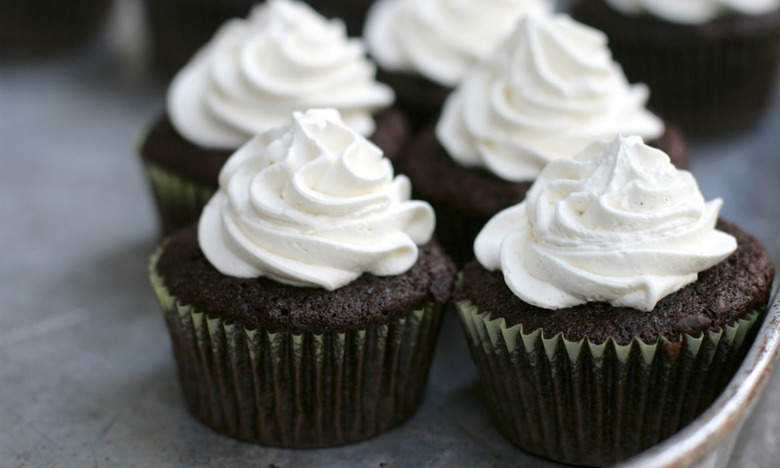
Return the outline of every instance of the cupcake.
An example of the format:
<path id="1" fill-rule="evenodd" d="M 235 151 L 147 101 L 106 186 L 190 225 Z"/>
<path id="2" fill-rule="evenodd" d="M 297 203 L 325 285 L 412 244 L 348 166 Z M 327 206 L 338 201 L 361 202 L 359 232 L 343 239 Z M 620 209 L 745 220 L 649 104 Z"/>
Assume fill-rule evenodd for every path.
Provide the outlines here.
<path id="1" fill-rule="evenodd" d="M 84 42 L 97 32 L 104 20 L 112 4 L 111 0 L 3 0 L 0 4 L 0 49 L 5 50 L 57 50 L 78 45 Z"/>
<path id="2" fill-rule="evenodd" d="M 736 370 L 760 325 L 775 271 L 768 254 L 755 238 L 729 222 L 718 220 L 721 199 L 705 202 L 691 173 L 674 168 L 666 154 L 643 143 L 639 137 L 619 137 L 615 140 L 592 143 L 574 158 L 553 160 L 544 168 L 523 202 L 498 213 L 481 231 L 474 244 L 476 259 L 465 266 L 458 308 L 493 419 L 502 433 L 520 448 L 546 458 L 577 465 L 609 466 L 661 441 L 689 423 L 712 402 Z"/>
<path id="3" fill-rule="evenodd" d="M 613 137 L 618 131 L 628 135 L 637 135 L 670 154 L 677 167 L 686 166 L 687 152 L 680 132 L 646 109 L 648 90 L 643 84 L 629 85 L 618 64 L 612 61 L 604 34 L 561 15 L 530 15 L 519 22 L 515 31 L 492 57 L 475 65 L 447 100 L 437 125 L 424 130 L 405 153 L 398 168 L 412 179 L 416 196 L 434 205 L 438 217 L 437 238 L 460 264 L 472 258 L 472 241 L 488 219 L 499 211 L 522 200 L 528 188 L 547 162 L 559 158 L 570 158 L 591 141 Z M 438 184 L 424 183 L 435 178 Z"/>
<path id="4" fill-rule="evenodd" d="M 381 150 L 343 123 L 334 109 L 295 113 L 291 123 L 258 135 L 231 156 L 220 173 L 220 189 L 208 203 L 197 225 L 178 230 L 162 245 L 150 262 L 151 281 L 158 295 L 169 328 L 184 397 L 196 417 L 218 431 L 239 439 L 272 446 L 304 448 L 338 445 L 370 437 L 403 422 L 415 411 L 423 391 L 446 300 L 453 290 L 455 271 L 432 238 L 434 211 L 424 202 L 410 200 L 410 183 L 404 176 L 393 176 L 392 166 Z"/>
<path id="5" fill-rule="evenodd" d="M 529 12 L 552 11 L 552 0 L 425 0 L 378 0 L 369 11 L 364 32 L 369 51 L 378 64 L 380 80 L 390 84 L 396 92 L 400 104 L 406 111 L 415 127 L 419 127 L 437 114 L 446 96 L 476 61 L 488 57 L 505 38 L 510 35 L 517 21 Z"/>
<path id="6" fill-rule="evenodd" d="M 390 158 L 394 158 L 409 138 L 405 118 L 398 109 L 390 107 L 394 99 L 392 89 L 374 80 L 375 66 L 366 58 L 362 42 L 346 38 L 342 22 L 326 20 L 304 3 L 282 0 L 271 0 L 256 7 L 246 20 L 235 19 L 225 24 L 214 37 L 173 80 L 168 91 L 166 114 L 154 123 L 142 144 L 141 155 L 149 175 L 165 234 L 196 220 L 203 206 L 216 189 L 219 170 L 229 156 L 254 135 L 288 121 L 293 111 L 319 107 L 333 107 L 339 109 L 345 122 L 364 136 L 370 136 Z"/>
<path id="7" fill-rule="evenodd" d="M 689 132 L 712 133 L 744 128 L 757 121 L 770 99 L 780 58 L 780 0 L 706 0 L 693 2 L 660 0 L 582 0 L 572 11 L 574 17 L 603 31 L 609 36 L 614 55 L 623 66 L 629 79 L 646 82 L 654 91 L 650 104 Z"/>

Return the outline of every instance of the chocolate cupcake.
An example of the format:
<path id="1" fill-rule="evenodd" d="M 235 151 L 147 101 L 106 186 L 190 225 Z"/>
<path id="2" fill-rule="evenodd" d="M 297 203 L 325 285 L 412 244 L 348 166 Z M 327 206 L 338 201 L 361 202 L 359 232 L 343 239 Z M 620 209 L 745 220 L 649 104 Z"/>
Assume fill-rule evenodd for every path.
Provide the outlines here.
<path id="1" fill-rule="evenodd" d="M 165 233 L 195 221 L 202 207 L 216 189 L 219 168 L 233 151 L 256 134 L 288 120 L 293 111 L 319 107 L 336 107 L 348 125 L 380 144 L 389 157 L 394 157 L 408 138 L 404 115 L 399 111 L 387 110 L 394 100 L 392 89 L 374 80 L 375 66 L 367 60 L 361 42 L 346 38 L 341 22 L 325 20 L 304 3 L 282 0 L 273 0 L 254 9 L 247 20 L 233 20 L 225 24 L 215 36 L 174 79 L 169 89 L 166 115 L 156 121 L 142 144 L 141 155 L 149 175 Z"/>
<path id="2" fill-rule="evenodd" d="M 337 445 L 371 437 L 402 422 L 414 412 L 420 400 L 441 321 L 443 305 L 452 293 L 455 272 L 440 248 L 430 240 L 434 223 L 433 211 L 426 203 L 409 200 L 410 184 L 404 176 L 393 177 L 392 166 L 379 149 L 343 124 L 335 110 L 316 110 L 295 114 L 292 123 L 258 135 L 227 160 L 220 177 L 220 189 L 208 203 L 197 226 L 177 231 L 152 258 L 149 271 L 169 327 L 182 388 L 189 407 L 202 422 L 230 436 L 266 445 L 303 448 Z"/>
<path id="3" fill-rule="evenodd" d="M 522 200 L 528 188 L 547 162 L 559 158 L 571 158 L 585 145 L 597 139 L 613 138 L 618 132 L 628 135 L 638 135 L 667 152 L 678 167 L 686 167 L 687 152 L 681 133 L 644 108 L 649 90 L 643 85 L 629 85 L 619 66 L 612 61 L 604 35 L 563 15 L 530 15 L 519 22 L 515 32 L 491 58 L 475 65 L 448 99 L 435 129 L 429 127 L 414 141 L 398 164 L 399 170 L 412 179 L 416 197 L 429 201 L 438 213 L 437 238 L 457 262 L 463 263 L 473 257 L 472 244 L 477 233 L 495 213 Z M 424 182 L 437 179 L 435 184 Z"/>
<path id="4" fill-rule="evenodd" d="M 717 219 L 722 200 L 705 202 L 690 172 L 674 169 L 665 153 L 644 145 L 637 136 L 593 143 L 573 159 L 557 159 L 546 166 L 522 203 L 502 211 L 489 222 L 474 242 L 477 259 L 465 267 L 459 311 L 482 382 L 491 414 L 502 433 L 521 448 L 544 457 L 571 464 L 603 466 L 621 461 L 673 434 L 701 413 L 725 386 L 749 348 L 769 298 L 774 269 L 768 254 L 757 240 L 734 225 Z"/>
<path id="5" fill-rule="evenodd" d="M 552 10 L 552 2 L 548 0 L 522 0 L 511 2 L 496 0 L 470 0 L 464 1 L 442 0 L 378 0 L 368 12 L 364 34 L 370 53 L 379 65 L 379 79 L 391 85 L 414 127 L 418 129 L 438 113 L 446 97 L 464 75 L 468 68 L 478 60 L 488 57 L 494 50 L 512 31 L 516 22 L 528 13 Z"/>
<path id="6" fill-rule="evenodd" d="M 742 129 L 756 121 L 770 100 L 780 57 L 780 1 L 734 1 L 712 0 L 701 2 L 675 2 L 651 0 L 583 0 L 571 11 L 574 17 L 607 33 L 615 57 L 624 67 L 628 78 L 645 82 L 654 90 L 650 104 L 689 132 L 712 133 Z"/>
<path id="7" fill-rule="evenodd" d="M 84 42 L 97 32 L 105 19 L 112 4 L 112 0 L 3 0 L 0 4 L 0 47 L 4 50 L 52 51 L 74 46 Z"/>

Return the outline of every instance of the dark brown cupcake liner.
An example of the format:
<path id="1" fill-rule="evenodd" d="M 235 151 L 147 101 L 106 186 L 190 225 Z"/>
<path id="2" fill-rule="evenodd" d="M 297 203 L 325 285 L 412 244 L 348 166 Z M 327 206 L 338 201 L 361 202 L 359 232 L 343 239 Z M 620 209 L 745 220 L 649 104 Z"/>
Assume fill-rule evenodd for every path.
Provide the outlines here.
<path id="1" fill-rule="evenodd" d="M 652 90 L 650 104 L 691 132 L 702 133 L 745 128 L 758 119 L 771 98 L 780 54 L 780 27 L 777 35 L 770 40 L 764 39 L 731 41 L 709 46 L 686 45 L 642 48 L 638 46 L 612 46 L 616 56 L 632 79 L 646 82 Z"/>
<path id="2" fill-rule="evenodd" d="M 159 298 L 170 334 L 180 382 L 188 406 L 198 419 L 218 431 L 235 438 L 270 446 L 305 448 L 339 445 L 371 437 L 402 423 L 416 410 L 424 388 L 443 314 L 441 305 L 430 304 L 403 317 L 392 318 L 388 323 L 340 333 L 327 332 L 295 334 L 285 331 L 251 330 L 183 304 L 169 293 L 156 269 L 160 251 L 150 261 L 151 282 Z"/>
<path id="3" fill-rule="evenodd" d="M 178 229 L 195 222 L 199 219 L 203 208 L 218 188 L 216 185 L 204 183 L 184 176 L 152 162 L 144 160 L 144 167 L 150 183 L 162 228 L 163 234 L 167 235 Z"/>
<path id="4" fill-rule="evenodd" d="M 645 82 L 651 90 L 649 106 L 688 132 L 710 133 L 743 129 L 758 120 L 771 99 L 780 60 L 780 12 L 756 19 L 754 24 L 748 19 L 734 19 L 734 25 L 729 25 L 727 18 L 713 24 L 701 26 L 688 26 L 642 21 L 633 29 L 625 29 L 632 20 L 615 13 L 603 14 L 606 7 L 593 5 L 602 2 L 586 1 L 572 12 L 575 18 L 604 31 L 609 36 L 609 46 L 616 61 L 620 63 L 631 82 Z"/>
<path id="5" fill-rule="evenodd" d="M 546 338 L 540 328 L 526 335 L 519 324 L 508 328 L 504 319 L 494 319 L 489 312 L 481 312 L 468 301 L 462 301 L 457 307 L 480 377 L 489 410 L 499 430 L 512 442 L 524 450 L 563 463 L 598 466 L 609 465 L 627 458 L 669 437 L 691 421 L 711 404 L 732 377 L 752 342 L 764 315 L 763 311 L 756 311 L 717 332 L 705 331 L 698 337 L 683 334 L 676 342 L 663 337 L 656 344 L 647 344 L 636 338 L 627 345 L 618 344 L 611 338 L 599 345 L 586 339 L 570 342 L 560 334 Z"/>

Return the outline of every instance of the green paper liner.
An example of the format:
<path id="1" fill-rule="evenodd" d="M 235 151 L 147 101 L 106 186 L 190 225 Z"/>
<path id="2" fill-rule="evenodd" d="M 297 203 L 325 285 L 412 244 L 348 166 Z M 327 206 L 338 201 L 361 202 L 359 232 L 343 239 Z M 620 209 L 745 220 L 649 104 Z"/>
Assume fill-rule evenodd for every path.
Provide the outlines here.
<path id="1" fill-rule="evenodd" d="M 211 317 L 171 296 L 155 269 L 159 251 L 150 261 L 151 282 L 159 298 L 170 334 L 180 382 L 187 404 L 196 417 L 216 430 L 235 438 L 270 446 L 305 448 L 339 445 L 371 437 L 405 421 L 417 408 L 425 385 L 443 314 L 441 304 L 430 304 L 403 317 L 392 318 L 388 323 L 340 333 L 327 332 L 295 334 L 285 331 L 272 332 L 265 329 L 250 330 L 218 317 Z"/>
<path id="2" fill-rule="evenodd" d="M 520 324 L 508 328 L 504 319 L 493 319 L 468 301 L 461 301 L 457 307 L 482 384 L 488 407 L 499 430 L 512 442 L 524 450 L 560 462 L 579 465 L 605 466 L 623 460 L 669 437 L 694 419 L 710 405 L 735 373 L 756 333 L 764 314 L 756 311 L 717 332 L 705 331 L 698 337 L 684 335 L 674 343 L 663 337 L 655 344 L 649 345 L 636 338 L 627 345 L 618 344 L 610 338 L 600 345 L 585 338 L 578 341 L 566 340 L 560 333 L 550 338 L 544 337 L 541 329 L 525 334 Z"/>
<path id="3" fill-rule="evenodd" d="M 162 166 L 144 159 L 143 163 L 152 188 L 164 236 L 197 221 L 201 214 L 203 208 L 219 187 L 215 185 L 204 183 L 181 175 Z"/>

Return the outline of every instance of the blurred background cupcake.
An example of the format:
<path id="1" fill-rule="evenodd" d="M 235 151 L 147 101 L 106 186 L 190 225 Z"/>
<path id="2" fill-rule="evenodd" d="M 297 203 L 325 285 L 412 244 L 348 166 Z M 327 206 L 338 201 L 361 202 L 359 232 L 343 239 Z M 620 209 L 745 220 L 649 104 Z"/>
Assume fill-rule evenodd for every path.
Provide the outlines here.
<path id="1" fill-rule="evenodd" d="M 44 51 L 59 50 L 74 46 L 86 41 L 100 29 L 112 4 L 112 0 L 0 0 L 0 50 L 29 50 Z"/>
<path id="2" fill-rule="evenodd" d="M 618 133 L 640 136 L 670 154 L 675 165 L 686 167 L 687 150 L 680 132 L 646 109 L 649 89 L 641 84 L 630 85 L 617 63 L 612 60 L 606 38 L 602 33 L 561 14 L 531 14 L 521 20 L 514 32 L 491 57 L 476 64 L 448 98 L 436 126 L 424 129 L 399 161 L 398 168 L 412 179 L 416 197 L 426 200 L 434 206 L 438 216 L 437 237 L 457 262 L 462 263 L 472 257 L 472 243 L 477 233 L 495 213 L 522 200 L 527 189 L 548 162 L 558 158 L 572 158 L 585 144 L 598 139 L 612 138 Z"/>
<path id="3" fill-rule="evenodd" d="M 711 133 L 741 129 L 756 121 L 770 99 L 780 58 L 780 0 L 712 0 L 690 1 L 668 0 L 580 0 L 571 11 L 574 17 L 603 31 L 608 35 L 615 58 L 622 64 L 629 79 L 646 82 L 654 91 L 649 105 L 687 130 L 703 133 Z"/>
<path id="4" fill-rule="evenodd" d="M 210 39 L 220 26 L 230 18 L 245 17 L 254 5 L 263 2 L 259 0 L 144 0 L 147 20 L 150 26 L 153 50 L 158 64 L 164 71 L 175 72 L 191 59 L 193 54 Z M 304 0 L 317 11 L 327 18 L 337 18 L 344 22 L 349 36 L 360 36 L 368 9 L 374 0 Z"/>
<path id="5" fill-rule="evenodd" d="M 395 97 L 390 87 L 375 81 L 375 65 L 368 60 L 361 40 L 347 38 L 342 22 L 335 20 L 327 20 L 304 3 L 287 0 L 271 0 L 255 7 L 246 19 L 233 19 L 224 24 L 213 38 L 175 77 L 169 87 L 165 114 L 152 125 L 142 144 L 141 154 L 150 179 L 159 210 L 164 233 L 168 233 L 197 219 L 203 206 L 216 189 L 219 170 L 231 153 L 253 136 L 288 120 L 293 111 L 325 107 L 337 108 L 347 124 L 379 145 L 391 160 L 406 144 L 409 134 L 403 113 L 392 106 Z"/>
<path id="6" fill-rule="evenodd" d="M 417 409 L 425 385 L 444 310 L 454 286 L 455 271 L 432 237 L 435 222 L 433 210 L 424 202 L 412 200 L 408 178 L 394 175 L 392 165 L 377 147 L 345 125 L 333 108 L 295 113 L 286 124 L 254 137 L 228 160 L 220 176 L 220 190 L 210 200 L 198 222 L 174 233 L 153 257 L 149 271 L 169 328 L 183 393 L 191 411 L 206 424 L 226 435 L 266 445 L 302 448 L 339 445 L 371 437 L 403 422 Z"/>
<path id="7" fill-rule="evenodd" d="M 391 85 L 415 127 L 419 127 L 437 114 L 444 100 L 472 64 L 491 55 L 497 46 L 510 35 L 519 19 L 531 12 L 552 11 L 553 0 L 378 0 L 369 12 L 363 33 L 371 55 L 379 66 L 381 80 Z"/>
<path id="8" fill-rule="evenodd" d="M 758 330 L 770 293 L 774 270 L 769 254 L 753 236 L 718 218 L 722 200 L 705 201 L 691 173 L 676 169 L 662 151 L 647 146 L 637 136 L 591 143 L 573 159 L 556 159 L 546 166 L 522 203 L 498 213 L 481 231 L 474 245 L 477 258 L 464 268 L 459 311 L 494 422 L 511 442 L 532 453 L 564 463 L 605 467 L 632 456 L 677 432 L 710 405 L 737 369 Z"/>

